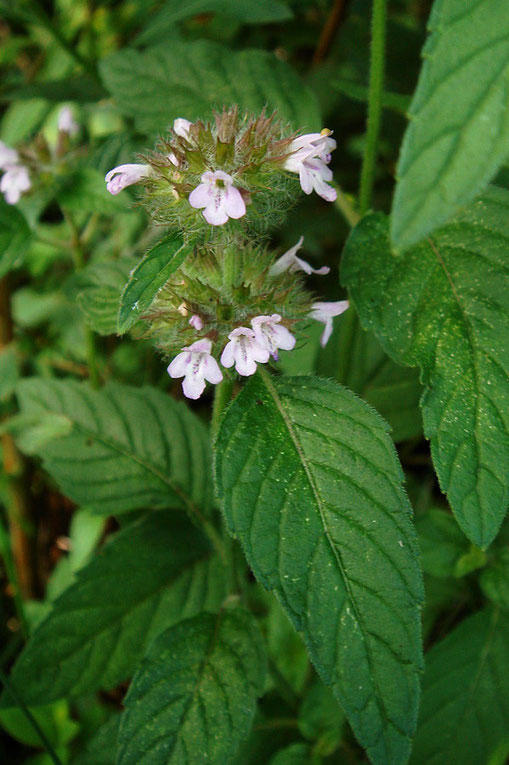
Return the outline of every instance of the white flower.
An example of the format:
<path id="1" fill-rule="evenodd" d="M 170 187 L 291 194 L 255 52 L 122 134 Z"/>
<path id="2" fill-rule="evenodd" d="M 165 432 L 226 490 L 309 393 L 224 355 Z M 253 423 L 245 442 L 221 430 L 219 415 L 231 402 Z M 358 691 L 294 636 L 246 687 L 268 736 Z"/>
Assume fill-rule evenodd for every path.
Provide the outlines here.
<path id="1" fill-rule="evenodd" d="M 233 186 L 233 178 L 221 170 L 213 172 L 207 171 L 201 177 L 202 183 L 191 192 L 188 200 L 193 208 L 204 208 L 203 215 L 206 221 L 212 225 L 221 225 L 227 222 L 229 218 L 237 219 L 243 216 L 246 211 L 245 203 L 238 189 Z"/>
<path id="2" fill-rule="evenodd" d="M 256 339 L 260 345 L 264 345 L 277 362 L 278 358 L 278 349 L 287 350 L 291 350 L 295 347 L 296 339 L 287 328 L 280 324 L 282 318 L 278 313 L 271 315 L 262 315 L 255 317 L 250 321 L 255 334 Z"/>
<path id="3" fill-rule="evenodd" d="M 173 124 L 173 131 L 179 136 L 184 138 L 188 138 L 189 129 L 193 123 L 183 118 L 176 118 Z"/>
<path id="4" fill-rule="evenodd" d="M 311 311 L 309 315 L 312 318 L 325 324 L 325 328 L 320 341 L 323 348 L 325 347 L 329 339 L 333 329 L 333 317 L 338 316 L 348 309 L 349 305 L 348 299 L 343 301 L 331 302 L 315 302 L 312 307 Z"/>
<path id="5" fill-rule="evenodd" d="M 323 131 L 323 133 L 312 133 L 301 136 L 293 140 L 290 146 L 291 153 L 283 165 L 287 171 L 298 173 L 302 190 L 309 195 L 314 189 L 317 194 L 327 201 L 332 201 L 336 200 L 337 192 L 326 182 L 332 180 L 332 171 L 327 166 L 331 158 L 331 153 L 336 147 L 336 141 L 330 137 L 330 131 Z"/>
<path id="6" fill-rule="evenodd" d="M 241 375 L 249 376 L 255 373 L 257 366 L 257 362 L 264 363 L 268 361 L 270 353 L 265 343 L 260 342 L 256 336 L 254 330 L 244 327 L 240 327 L 233 330 L 228 336 L 230 341 L 225 347 L 222 353 L 220 361 L 223 366 L 227 368 L 231 367 L 235 364 L 236 371 Z"/>
<path id="7" fill-rule="evenodd" d="M 211 341 L 206 339 L 195 341 L 190 347 L 184 347 L 167 368 L 168 374 L 173 378 L 184 377 L 182 388 L 185 396 L 191 399 L 198 399 L 205 388 L 205 380 L 217 385 L 222 380 L 223 376 L 216 361 L 210 353 L 211 349 Z"/>
<path id="8" fill-rule="evenodd" d="M 6 145 L 4 142 L 0 141 L 0 169 L 6 170 L 15 165 L 19 163 L 19 157 L 18 152 L 14 149 Z"/>
<path id="9" fill-rule="evenodd" d="M 3 194 L 8 204 L 16 204 L 19 200 L 23 192 L 28 191 L 31 187 L 30 177 L 27 168 L 21 165 L 12 165 L 8 166 L 0 182 L 0 190 Z"/>
<path id="10" fill-rule="evenodd" d="M 68 106 L 63 106 L 60 110 L 58 117 L 58 130 L 71 136 L 76 134 L 79 130 L 79 125 L 74 118 L 72 109 Z"/>
<path id="11" fill-rule="evenodd" d="M 152 170 L 149 165 L 135 164 L 124 164 L 111 170 L 106 174 L 105 179 L 107 186 L 107 190 L 113 195 L 117 194 L 127 187 L 138 182 L 140 179 L 151 176 Z"/>
<path id="12" fill-rule="evenodd" d="M 324 275 L 330 273 L 330 267 L 324 266 L 316 270 L 309 264 L 296 256 L 296 252 L 301 248 L 303 241 L 303 236 L 301 236 L 296 245 L 290 249 L 277 260 L 269 270 L 269 275 L 274 276 L 278 275 L 287 270 L 293 272 L 301 270 L 308 274 Z"/>
<path id="13" fill-rule="evenodd" d="M 195 330 L 199 331 L 203 329 L 203 321 L 200 316 L 195 314 L 190 317 L 189 321 L 189 325 L 191 325 Z"/>

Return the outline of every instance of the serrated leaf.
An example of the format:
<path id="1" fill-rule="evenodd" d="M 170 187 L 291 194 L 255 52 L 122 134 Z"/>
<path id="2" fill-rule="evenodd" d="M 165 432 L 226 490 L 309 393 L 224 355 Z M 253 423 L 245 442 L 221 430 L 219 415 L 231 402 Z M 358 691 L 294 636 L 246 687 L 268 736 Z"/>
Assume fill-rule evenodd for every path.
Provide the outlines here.
<path id="1" fill-rule="evenodd" d="M 118 312 L 117 329 L 120 334 L 125 333 L 150 307 L 158 292 L 162 288 L 169 278 L 179 267 L 192 250 L 192 245 L 184 242 L 183 234 L 174 231 L 166 237 L 151 249 L 131 273 L 122 293 Z"/>
<path id="2" fill-rule="evenodd" d="M 441 0 L 434 4 L 430 22 L 431 33 L 423 52 L 424 60 L 417 89 L 409 111 L 411 119 L 405 135 L 397 168 L 397 182 L 392 214 L 392 239 L 396 248 L 404 249 L 416 243 L 452 216 L 463 205 L 471 201 L 489 181 L 509 152 L 509 45 L 509 16 L 505 2 L 498 0 Z"/>
<path id="3" fill-rule="evenodd" d="M 297 629 L 303 633 L 311 657 L 322 679 L 334 690 L 356 734 L 375 763 L 406 763 L 416 719 L 419 690 L 418 674 L 421 663 L 419 605 L 422 595 L 417 547 L 411 519 L 411 509 L 401 485 L 402 472 L 384 422 L 368 405 L 334 382 L 311 377 L 270 379 L 267 375 L 251 380 L 225 413 L 216 444 L 216 481 L 229 530 L 240 539 L 254 573 L 267 589 L 273 589 Z"/>
<path id="4" fill-rule="evenodd" d="M 78 295 L 78 304 L 85 316 L 88 325 L 97 333 L 103 335 L 115 334 L 117 330 L 117 319 L 121 294 L 125 287 L 126 281 L 138 261 L 134 258 L 122 258 L 114 261 L 89 264 L 80 276 L 80 284 L 84 285 Z"/>
<path id="5" fill-rule="evenodd" d="M 190 17 L 205 13 L 219 13 L 243 23 L 252 24 L 274 23 L 292 18 L 293 14 L 287 4 L 278 0 L 257 0 L 256 4 L 248 0 L 188 0 L 185 4 L 178 0 L 165 0 L 164 4 L 152 19 L 148 23 L 137 39 L 137 43 L 147 44 L 157 42 L 167 37 L 177 22 Z"/>
<path id="6" fill-rule="evenodd" d="M 342 260 L 342 280 L 349 288 L 364 327 L 374 331 L 387 352 L 401 363 L 420 367 L 425 390 L 421 400 L 425 436 L 430 439 L 433 462 L 441 485 L 464 532 L 477 546 L 485 547 L 493 540 L 504 516 L 508 498 L 509 452 L 509 390 L 507 379 L 509 345 L 502 343 L 507 327 L 507 242 L 509 238 L 509 191 L 492 188 L 481 198 L 428 240 L 398 257 L 391 253 L 388 235 L 388 220 L 381 214 L 369 215 L 355 229 L 347 242 Z"/>
<path id="7" fill-rule="evenodd" d="M 256 707 L 256 699 L 262 693 L 266 671 L 263 645 L 256 623 L 251 615 L 239 609 L 222 611 L 219 615 L 202 614 L 176 625 L 162 634 L 152 645 L 144 662 L 134 677 L 125 701 L 125 710 L 119 731 L 117 765 L 138 765 L 142 760 L 145 765 L 190 765 L 200 758 L 211 765 L 225 765 L 230 762 L 242 741 L 248 735 Z"/>
<path id="8" fill-rule="evenodd" d="M 207 511 L 211 501 L 210 454 L 206 427 L 185 405 L 150 387 L 138 388 L 112 383 L 97 391 L 91 389 L 88 384 L 69 381 L 33 378 L 22 380 L 17 389 L 22 414 L 42 418 L 44 423 L 50 416 L 68 420 L 70 433 L 34 446 L 34 451 L 43 458 L 45 467 L 61 486 L 62 491 L 78 503 L 103 514 L 117 514 L 136 509 L 169 507 L 184 508 L 193 516 Z"/>
<path id="9" fill-rule="evenodd" d="M 105 58 L 100 65 L 102 78 L 120 110 L 126 115 L 134 118 L 138 129 L 149 133 L 164 130 L 177 116 L 192 120 L 211 117 L 213 109 L 228 105 L 238 104 L 241 109 L 258 112 L 266 105 L 270 110 L 277 109 L 282 119 L 291 122 L 294 128 L 320 129 L 320 117 L 316 100 L 313 94 L 302 82 L 290 66 L 270 53 L 260 50 L 232 51 L 213 42 L 201 40 L 192 43 L 173 42 L 170 48 L 159 47 L 142 53 L 128 49 Z"/>
<path id="10" fill-rule="evenodd" d="M 13 668 L 11 680 L 26 704 L 34 704 L 91 693 L 99 688 L 108 689 L 127 679 L 141 658 L 151 640 L 169 626 L 206 608 L 215 610 L 225 596 L 224 582 L 218 562 L 212 554 L 208 543 L 185 517 L 159 510 L 142 518 L 140 522 L 128 526 L 117 534 L 92 561 L 76 574 L 76 582 L 55 601 L 52 611 L 35 631 Z M 10 706 L 13 702 L 3 697 L 2 706 Z"/>
<path id="11" fill-rule="evenodd" d="M 31 233 L 27 222 L 21 212 L 14 205 L 8 205 L 0 196 L 0 278 L 21 262 L 28 249 Z"/>
<path id="12" fill-rule="evenodd" d="M 441 578 L 454 576 L 457 563 L 461 556 L 467 552 L 469 545 L 451 514 L 437 508 L 431 508 L 415 520 L 419 541 L 423 571 L 435 577 Z"/>
<path id="13" fill-rule="evenodd" d="M 412 765 L 450 765 L 455 762 L 464 765 L 477 765 L 487 763 L 499 744 L 507 740 L 509 722 L 509 617 L 501 612 L 489 609 L 478 613 L 466 619 L 441 642 L 432 647 L 426 657 L 426 670 L 424 675 L 420 717 L 411 760 Z"/>

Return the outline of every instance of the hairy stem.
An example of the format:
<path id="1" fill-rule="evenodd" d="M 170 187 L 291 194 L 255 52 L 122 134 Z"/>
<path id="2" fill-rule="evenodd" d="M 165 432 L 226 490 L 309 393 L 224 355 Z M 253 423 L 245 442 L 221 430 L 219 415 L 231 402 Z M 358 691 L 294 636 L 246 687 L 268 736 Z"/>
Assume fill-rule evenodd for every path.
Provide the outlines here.
<path id="1" fill-rule="evenodd" d="M 361 216 L 365 215 L 371 207 L 381 119 L 385 63 L 386 19 L 386 0 L 373 0 L 371 50 L 367 124 L 366 142 L 364 151 L 360 183 L 359 203 Z"/>
<path id="2" fill-rule="evenodd" d="M 313 56 L 313 66 L 318 65 L 326 56 L 329 51 L 342 19 L 345 6 L 345 0 L 335 0 L 321 33 L 316 49 Z"/>
<path id="3" fill-rule="evenodd" d="M 359 221 L 361 217 L 360 215 L 353 205 L 349 198 L 341 189 L 338 184 L 332 183 L 337 193 L 335 204 L 337 208 L 341 213 L 343 217 L 350 227 L 355 227 Z"/>
<path id="4" fill-rule="evenodd" d="M 215 441 L 219 427 L 220 422 L 222 415 L 232 396 L 234 384 L 232 380 L 225 378 L 215 387 L 215 391 L 211 424 L 212 437 Z"/>

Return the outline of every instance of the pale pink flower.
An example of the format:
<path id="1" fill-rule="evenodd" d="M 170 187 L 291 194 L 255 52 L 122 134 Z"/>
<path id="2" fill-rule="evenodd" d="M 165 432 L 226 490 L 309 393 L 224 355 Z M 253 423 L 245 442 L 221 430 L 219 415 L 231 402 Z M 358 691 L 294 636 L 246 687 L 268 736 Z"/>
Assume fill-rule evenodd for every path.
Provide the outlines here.
<path id="1" fill-rule="evenodd" d="M 296 342 L 295 338 L 286 327 L 280 324 L 282 317 L 278 314 L 262 315 L 252 318 L 251 323 L 256 339 L 260 345 L 264 345 L 276 361 L 278 360 L 278 349 L 287 350 L 292 350 Z"/>
<path id="2" fill-rule="evenodd" d="M 26 167 L 21 165 L 9 165 L 6 170 L 0 181 L 0 190 L 3 194 L 6 202 L 12 205 L 18 202 L 23 192 L 28 191 L 31 187 L 31 183 L 29 173 Z"/>
<path id="3" fill-rule="evenodd" d="M 331 302 L 315 302 L 312 307 L 311 311 L 309 315 L 312 318 L 325 324 L 325 328 L 320 341 L 322 346 L 325 347 L 332 333 L 333 327 L 333 317 L 338 316 L 348 309 L 349 305 L 348 299 L 343 301 Z"/>
<path id="4" fill-rule="evenodd" d="M 75 135 L 79 130 L 79 125 L 74 118 L 72 109 L 68 106 L 63 106 L 60 110 L 58 117 L 58 130 L 71 136 Z"/>
<path id="5" fill-rule="evenodd" d="M 189 130 L 192 124 L 191 122 L 183 118 L 176 118 L 173 124 L 173 131 L 179 136 L 184 138 L 188 138 Z"/>
<path id="6" fill-rule="evenodd" d="M 198 331 L 201 331 L 203 328 L 203 321 L 199 315 L 192 315 L 190 319 L 189 318 L 189 323 L 192 327 Z"/>
<path id="7" fill-rule="evenodd" d="M 167 368 L 168 374 L 173 378 L 184 377 L 182 386 L 185 397 L 192 399 L 198 399 L 205 388 L 205 380 L 217 385 L 222 380 L 223 376 L 216 361 L 210 353 L 211 349 L 211 341 L 206 339 L 195 341 L 191 346 L 183 348 L 181 353 L 176 356 Z"/>
<path id="8" fill-rule="evenodd" d="M 293 272 L 301 270 L 308 274 L 324 275 L 330 273 L 330 267 L 324 266 L 318 269 L 314 269 L 309 263 L 297 257 L 296 252 L 302 247 L 303 239 L 302 235 L 296 245 L 283 254 L 273 265 L 269 271 L 270 276 L 275 276 L 287 271 Z"/>
<path id="9" fill-rule="evenodd" d="M 237 219 L 243 216 L 246 211 L 245 203 L 239 190 L 233 184 L 233 177 L 220 170 L 215 172 L 205 171 L 201 177 L 202 183 L 191 192 L 188 200 L 193 208 L 204 208 L 203 215 L 206 221 L 212 225 L 221 225 L 227 222 L 229 218 Z"/>
<path id="10" fill-rule="evenodd" d="M 266 344 L 261 342 L 256 336 L 254 330 L 244 327 L 240 327 L 233 330 L 229 335 L 229 340 L 222 353 L 220 361 L 224 367 L 229 368 L 235 364 L 236 371 L 241 375 L 245 376 L 249 376 L 255 373 L 257 367 L 257 363 L 266 363 L 269 359 L 270 354 Z"/>
<path id="11" fill-rule="evenodd" d="M 17 151 L 7 145 L 2 141 L 0 141 L 0 169 L 6 170 L 13 166 L 18 164 L 19 160 L 19 155 Z"/>
<path id="12" fill-rule="evenodd" d="M 105 179 L 107 185 L 107 189 L 113 196 L 119 193 L 125 188 L 138 182 L 142 179 L 150 176 L 152 172 L 150 165 L 136 164 L 124 164 L 111 170 L 106 174 Z"/>
<path id="13" fill-rule="evenodd" d="M 337 194 L 335 190 L 326 182 L 332 180 L 332 171 L 327 166 L 331 158 L 331 152 L 337 147 L 334 139 L 330 138 L 330 134 L 311 133 L 299 137 L 293 140 L 290 148 L 292 152 L 284 164 L 284 168 L 292 172 L 298 173 L 302 190 L 309 195 L 314 189 L 317 194 L 327 201 L 335 201 Z"/>

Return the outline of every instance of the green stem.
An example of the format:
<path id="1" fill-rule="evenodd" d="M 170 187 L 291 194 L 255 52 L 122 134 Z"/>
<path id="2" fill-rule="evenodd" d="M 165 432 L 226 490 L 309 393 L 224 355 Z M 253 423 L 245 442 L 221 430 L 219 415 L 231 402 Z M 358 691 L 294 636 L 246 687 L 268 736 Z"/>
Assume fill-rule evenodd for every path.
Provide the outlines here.
<path id="1" fill-rule="evenodd" d="M 350 227 L 355 227 L 359 221 L 361 217 L 348 197 L 337 184 L 333 183 L 332 184 L 338 194 L 334 203 Z"/>
<path id="2" fill-rule="evenodd" d="M 373 0 L 371 52 L 367 125 L 367 132 L 361 174 L 359 200 L 361 216 L 365 215 L 371 207 L 381 119 L 385 61 L 386 17 L 386 0 Z"/>
<path id="3" fill-rule="evenodd" d="M 219 427 L 220 422 L 222 415 L 232 396 L 234 384 L 232 380 L 225 378 L 216 386 L 215 391 L 211 423 L 212 439 L 215 440 Z"/>
<path id="4" fill-rule="evenodd" d="M 82 271 L 86 264 L 86 253 L 83 245 L 82 234 L 72 215 L 69 211 L 62 210 L 65 219 L 71 231 L 71 244 L 76 271 Z M 96 389 L 100 387 L 100 379 L 97 362 L 97 349 L 94 332 L 85 324 L 84 328 L 87 363 L 89 374 L 89 380 L 92 388 Z"/>
<path id="5" fill-rule="evenodd" d="M 47 753 L 55 765 L 62 765 L 62 762 L 56 753 L 53 747 L 35 718 L 14 689 L 2 669 L 0 667 L 0 680 L 17 705 L 23 712 L 28 721 L 41 740 L 41 742 Z"/>

